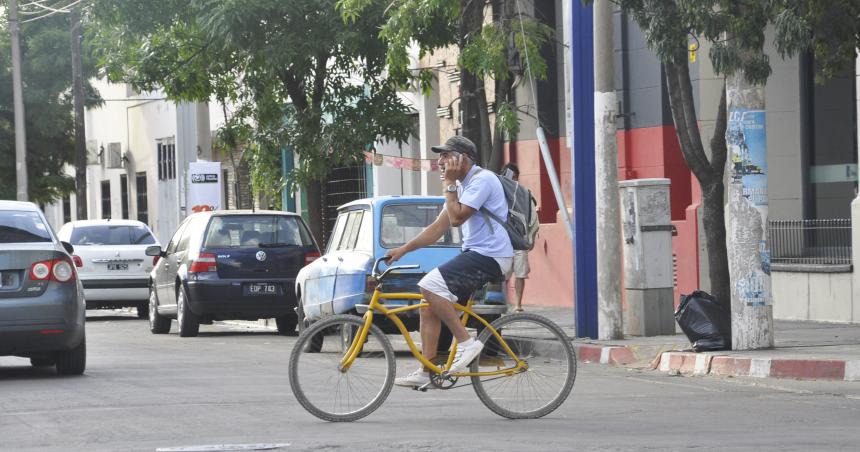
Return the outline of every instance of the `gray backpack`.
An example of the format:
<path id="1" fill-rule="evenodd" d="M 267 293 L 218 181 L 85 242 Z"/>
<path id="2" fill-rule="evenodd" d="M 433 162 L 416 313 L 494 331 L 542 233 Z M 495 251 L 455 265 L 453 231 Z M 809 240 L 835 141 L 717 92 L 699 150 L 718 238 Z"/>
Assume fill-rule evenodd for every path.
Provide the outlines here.
<path id="1" fill-rule="evenodd" d="M 487 218 L 491 218 L 504 227 L 508 234 L 512 245 L 515 250 L 530 250 L 534 247 L 535 239 L 539 226 L 535 200 L 531 193 L 531 191 L 512 179 L 501 175 L 496 175 L 501 183 L 508 206 L 508 216 L 505 221 L 495 215 L 484 207 L 480 209 L 492 233 L 493 230 L 492 223 Z"/>

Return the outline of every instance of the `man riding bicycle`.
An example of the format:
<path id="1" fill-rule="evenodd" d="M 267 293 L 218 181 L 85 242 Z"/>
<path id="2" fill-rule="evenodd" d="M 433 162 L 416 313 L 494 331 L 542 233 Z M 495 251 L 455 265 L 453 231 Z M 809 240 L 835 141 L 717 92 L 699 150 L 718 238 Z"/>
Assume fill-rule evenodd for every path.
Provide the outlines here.
<path id="1" fill-rule="evenodd" d="M 431 147 L 439 156 L 439 165 L 443 172 L 443 188 L 445 199 L 445 207 L 436 220 L 413 239 L 402 246 L 389 251 L 386 256 L 390 265 L 409 252 L 433 244 L 453 226 L 460 226 L 463 237 L 462 253 L 424 276 L 418 284 L 424 298 L 430 306 L 420 310 L 420 331 L 423 355 L 431 360 L 436 356 L 442 321 L 450 329 L 458 344 L 449 373 L 462 372 L 480 354 L 484 344 L 471 336 L 462 324 L 452 303 L 466 302 L 477 289 L 492 281 L 500 281 L 511 269 L 514 251 L 505 228 L 500 225 L 490 226 L 487 222 L 492 220 L 486 215 L 475 215 L 483 207 L 499 218 L 508 218 L 508 209 L 502 185 L 494 174 L 479 167 L 480 158 L 473 141 L 461 136 L 453 136 L 443 145 Z M 395 384 L 409 387 L 422 386 L 430 381 L 429 371 L 422 366 L 411 374 L 396 379 Z"/>

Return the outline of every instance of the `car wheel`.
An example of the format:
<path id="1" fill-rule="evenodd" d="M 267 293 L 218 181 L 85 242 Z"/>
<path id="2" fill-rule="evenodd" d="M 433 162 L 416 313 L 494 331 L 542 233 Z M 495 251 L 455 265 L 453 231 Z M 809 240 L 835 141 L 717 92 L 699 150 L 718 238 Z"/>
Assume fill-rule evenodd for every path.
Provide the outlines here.
<path id="1" fill-rule="evenodd" d="M 83 374 L 86 364 L 86 341 L 84 336 L 79 344 L 70 350 L 58 351 L 57 356 L 56 365 L 57 373 L 61 375 L 78 375 Z"/>
<path id="2" fill-rule="evenodd" d="M 303 307 L 303 302 L 300 294 L 297 298 L 297 306 L 296 310 L 297 314 L 297 321 L 300 334 L 310 326 L 310 322 L 306 319 Z M 304 352 L 309 353 L 317 353 L 321 351 L 324 339 L 324 334 L 320 334 L 307 341 Z"/>
<path id="3" fill-rule="evenodd" d="M 43 367 L 52 366 L 56 364 L 56 359 L 42 356 L 38 357 L 31 357 L 30 360 L 31 365 L 35 367 Z"/>
<path id="4" fill-rule="evenodd" d="M 297 335 L 296 329 L 298 322 L 298 318 L 297 314 L 288 314 L 283 316 L 278 317 L 275 319 L 277 327 L 279 334 L 293 336 Z"/>
<path id="5" fill-rule="evenodd" d="M 198 316 L 191 311 L 185 291 L 183 287 L 180 287 L 177 294 L 177 321 L 179 325 L 179 333 L 180 337 L 196 337 L 198 334 L 200 325 Z"/>
<path id="6" fill-rule="evenodd" d="M 150 330 L 153 334 L 166 334 L 169 332 L 171 325 L 171 319 L 167 317 L 159 315 L 157 310 L 158 304 L 158 300 L 156 292 L 150 288 L 149 309 L 148 307 Z"/>
<path id="7" fill-rule="evenodd" d="M 137 317 L 140 319 L 148 319 L 149 317 L 149 302 L 142 302 L 137 305 L 136 310 L 137 308 Z"/>

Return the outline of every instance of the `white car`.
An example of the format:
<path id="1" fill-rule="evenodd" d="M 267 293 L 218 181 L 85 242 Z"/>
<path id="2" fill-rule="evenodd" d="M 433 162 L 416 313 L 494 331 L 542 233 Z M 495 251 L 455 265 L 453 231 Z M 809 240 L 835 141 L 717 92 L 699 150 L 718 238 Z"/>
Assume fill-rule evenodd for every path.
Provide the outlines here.
<path id="1" fill-rule="evenodd" d="M 60 240 L 73 244 L 78 273 L 84 288 L 87 309 L 136 307 L 139 318 L 148 318 L 148 306 L 150 274 L 156 259 L 145 254 L 146 248 L 153 245 L 160 245 L 146 224 L 135 220 L 119 220 L 110 219 L 76 221 L 65 224 L 58 233 Z"/>

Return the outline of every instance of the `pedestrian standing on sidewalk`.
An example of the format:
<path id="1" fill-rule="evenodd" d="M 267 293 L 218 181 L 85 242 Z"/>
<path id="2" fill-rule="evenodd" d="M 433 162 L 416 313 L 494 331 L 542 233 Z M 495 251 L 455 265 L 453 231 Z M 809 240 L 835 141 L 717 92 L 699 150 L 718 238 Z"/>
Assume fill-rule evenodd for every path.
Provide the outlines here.
<path id="1" fill-rule="evenodd" d="M 524 290 L 525 282 L 530 272 L 527 250 L 514 250 L 513 271 L 515 294 L 515 312 L 523 312 L 522 303 L 522 299 Z M 518 182 L 520 173 L 517 165 L 513 163 L 507 163 L 502 169 L 501 174 Z"/>
<path id="2" fill-rule="evenodd" d="M 501 282 L 512 266 L 514 251 L 505 227 L 488 227 L 489 216 L 476 214 L 483 207 L 501 219 L 508 217 L 508 209 L 503 187 L 496 175 L 479 167 L 479 155 L 473 142 L 463 136 L 453 136 L 443 145 L 431 147 L 439 156 L 439 165 L 443 172 L 444 209 L 433 223 L 404 245 L 387 252 L 389 266 L 409 252 L 433 244 L 454 226 L 460 226 L 463 238 L 462 253 L 425 275 L 418 283 L 423 297 L 430 306 L 420 310 L 420 331 L 423 355 L 431 361 L 436 356 L 442 321 L 450 329 L 458 344 L 453 362 L 448 372 L 462 372 L 480 353 L 484 345 L 469 334 L 461 322 L 453 303 L 466 303 L 474 292 L 489 282 Z M 430 383 L 429 371 L 422 365 L 414 373 L 395 379 L 395 385 L 415 387 Z"/>

